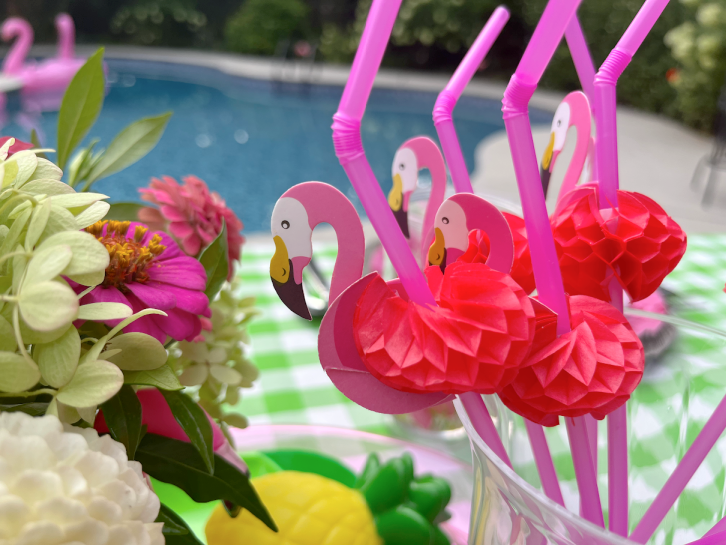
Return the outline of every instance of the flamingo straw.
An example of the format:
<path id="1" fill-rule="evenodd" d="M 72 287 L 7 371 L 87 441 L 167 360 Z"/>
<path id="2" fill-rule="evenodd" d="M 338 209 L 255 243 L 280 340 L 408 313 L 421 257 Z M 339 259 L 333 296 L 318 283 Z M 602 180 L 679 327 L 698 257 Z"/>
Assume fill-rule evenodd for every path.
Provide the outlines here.
<path id="1" fill-rule="evenodd" d="M 452 117 L 453 110 L 463 91 L 473 77 L 509 18 L 511 13 L 503 6 L 499 6 L 495 10 L 447 84 L 438 96 L 433 111 L 433 118 L 456 193 L 464 192 L 473 193 L 471 183 Z"/>
<path id="2" fill-rule="evenodd" d="M 554 310 L 558 317 L 557 333 L 562 334 L 570 331 L 569 314 L 539 174 L 537 158 L 532 137 L 527 107 L 546 66 L 549 62 L 581 0 L 551 0 L 546 7 L 516 71 L 512 77 L 504 95 L 502 110 L 513 160 L 529 240 L 535 278 L 540 300 Z M 574 418 L 565 418 L 581 500 L 583 516 L 592 522 L 604 526 L 596 476 L 584 417 Z"/>
<path id="3" fill-rule="evenodd" d="M 410 299 L 418 304 L 432 306 L 436 304 L 423 275 L 399 227 L 366 157 L 361 138 L 360 124 L 402 0 L 373 0 L 364 30 L 338 110 L 333 117 L 333 141 L 337 157 L 346 172 Z M 507 463 L 511 465 L 486 407 L 479 394 L 469 392 L 460 396 L 475 429 L 486 443 Z"/>
<path id="4" fill-rule="evenodd" d="M 509 18 L 509 11 L 501 5 L 494 11 L 444 89 L 437 98 L 433 112 L 433 119 L 450 172 L 456 193 L 474 193 L 452 117 L 453 110 L 463 91 L 475 74 L 496 39 Z M 564 502 L 548 444 L 542 427 L 525 419 L 526 427 L 541 482 L 546 495 L 554 501 L 564 506 Z"/>
<path id="5" fill-rule="evenodd" d="M 619 186 L 617 143 L 616 94 L 617 80 L 627 66 L 667 4 L 669 0 L 647 0 L 613 50 L 608 56 L 595 77 L 593 94 L 597 130 L 596 151 L 596 161 L 599 186 L 601 209 L 615 208 L 617 204 L 617 193 Z M 628 457 L 627 434 L 627 405 L 623 405 L 608 416 L 608 436 L 609 526 L 611 531 L 623 536 L 628 536 Z M 623 290 L 614 279 L 609 287 L 614 306 L 623 312 Z"/>

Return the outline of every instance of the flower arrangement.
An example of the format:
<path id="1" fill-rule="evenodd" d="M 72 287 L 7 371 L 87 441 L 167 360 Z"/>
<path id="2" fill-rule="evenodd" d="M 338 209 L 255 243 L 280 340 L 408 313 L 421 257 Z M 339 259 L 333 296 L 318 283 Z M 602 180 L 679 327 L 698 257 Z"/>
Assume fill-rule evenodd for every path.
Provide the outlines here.
<path id="1" fill-rule="evenodd" d="M 135 122 L 121 132 L 105 150 L 95 150 L 95 141 L 69 159 L 94 122 L 103 104 L 104 80 L 102 50 L 91 56 L 73 79 L 63 99 L 59 114 L 57 162 L 45 157 L 54 151 L 6 137 L 0 147 L 0 437 L 9 439 L 0 450 L 0 465 L 7 469 L 0 479 L 9 492 L 2 498 L 18 517 L 0 519 L 0 534 L 12 543 L 23 541 L 28 532 L 48 532 L 47 542 L 83 542 L 87 534 L 110 536 L 93 542 L 200 543 L 180 518 L 160 503 L 142 473 L 179 487 L 197 502 L 222 500 L 233 515 L 243 507 L 273 530 L 275 525 L 215 422 L 184 390 L 168 360 L 167 348 L 184 353 L 173 343 L 208 340 L 218 357 L 223 354 L 229 361 L 214 360 L 231 378 L 224 384 L 250 384 L 255 372 L 244 356 L 240 336 L 225 330 L 225 308 L 245 309 L 240 322 L 254 315 L 249 301 L 234 302 L 225 294 L 211 306 L 229 274 L 228 235 L 223 219 L 216 236 L 195 256 L 186 255 L 171 236 L 141 223 L 108 218 L 112 208 L 105 195 L 89 191 L 94 182 L 128 166 L 150 151 L 160 138 L 170 114 Z M 183 374 L 184 366 L 174 358 L 176 370 Z M 210 376 L 219 378 L 219 372 L 212 366 Z M 73 517 L 66 508 L 73 502 Z"/>

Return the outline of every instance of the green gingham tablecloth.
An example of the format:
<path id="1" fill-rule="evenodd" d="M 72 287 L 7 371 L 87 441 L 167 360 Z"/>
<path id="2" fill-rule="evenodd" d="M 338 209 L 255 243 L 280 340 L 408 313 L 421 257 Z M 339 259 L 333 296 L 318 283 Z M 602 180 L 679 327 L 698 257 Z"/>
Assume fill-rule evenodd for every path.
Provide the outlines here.
<path id="1" fill-rule="evenodd" d="M 269 278 L 269 262 L 275 247 L 268 243 L 245 245 L 241 269 L 241 295 L 254 295 L 263 314 L 251 323 L 249 329 L 252 340 L 252 358 L 262 373 L 251 390 L 245 390 L 237 409 L 248 417 L 251 424 L 315 424 L 357 429 L 390 435 L 398 432 L 391 417 L 371 412 L 351 402 L 335 389 L 320 366 L 317 354 L 317 333 L 319 321 L 307 322 L 292 314 L 278 299 Z M 673 347 L 659 361 L 649 362 L 644 379 L 628 404 L 631 487 L 631 528 L 638 521 L 726 391 L 726 339 L 698 331 L 681 329 Z M 726 235 L 702 235 L 689 238 L 687 253 L 675 271 L 664 282 L 663 287 L 672 293 L 673 314 L 726 332 L 726 295 L 723 291 L 726 274 Z M 721 505 L 726 505 L 726 441 L 723 437 L 691 481 L 687 489 L 661 525 L 651 543 L 686 543 L 700 536 L 725 514 Z M 577 489 L 564 426 L 547 430 L 547 436 L 568 508 L 577 512 Z M 530 447 L 520 418 L 512 437 L 513 463 L 520 474 L 534 485 L 539 484 Z M 606 481 L 607 463 L 606 424 L 601 422 L 599 438 L 599 477 L 603 507 L 607 508 Z M 331 274 L 336 254 L 336 245 L 327 244 L 314 247 L 315 260 L 324 273 Z"/>

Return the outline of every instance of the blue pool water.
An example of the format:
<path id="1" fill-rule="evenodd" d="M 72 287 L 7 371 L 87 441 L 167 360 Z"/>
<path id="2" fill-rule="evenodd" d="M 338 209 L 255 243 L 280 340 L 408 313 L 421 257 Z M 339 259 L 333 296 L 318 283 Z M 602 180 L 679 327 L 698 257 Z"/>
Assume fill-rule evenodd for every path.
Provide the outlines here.
<path id="1" fill-rule="evenodd" d="M 342 92 L 342 87 L 290 84 L 253 80 L 227 75 L 214 69 L 153 62 L 108 60 L 110 87 L 99 119 L 86 140 L 97 136 L 104 146 L 127 124 L 137 119 L 171 110 L 174 114 L 161 141 L 151 153 L 131 167 L 97 183 L 93 190 L 109 195 L 112 201 L 138 200 L 137 188 L 147 185 L 152 176 L 170 175 L 178 179 L 188 174 L 196 174 L 222 195 L 243 221 L 246 232 L 269 231 L 269 218 L 275 202 L 286 189 L 302 181 L 319 180 L 335 185 L 359 205 L 347 178 L 334 153 L 330 126 Z M 430 115 L 437 95 L 431 93 L 375 89 L 372 93 L 362 126 L 363 143 L 374 172 L 385 191 L 389 190 L 391 161 L 398 146 L 411 136 L 426 135 L 437 138 Z M 462 97 L 455 111 L 455 120 L 465 158 L 470 169 L 474 166 L 474 149 L 485 136 L 504 128 L 499 101 Z M 33 116 L 20 112 L 11 96 L 7 123 L 0 132 L 28 140 L 30 125 L 36 125 L 45 146 L 55 147 L 57 112 Z M 550 123 L 551 113 L 532 110 L 532 123 Z"/>

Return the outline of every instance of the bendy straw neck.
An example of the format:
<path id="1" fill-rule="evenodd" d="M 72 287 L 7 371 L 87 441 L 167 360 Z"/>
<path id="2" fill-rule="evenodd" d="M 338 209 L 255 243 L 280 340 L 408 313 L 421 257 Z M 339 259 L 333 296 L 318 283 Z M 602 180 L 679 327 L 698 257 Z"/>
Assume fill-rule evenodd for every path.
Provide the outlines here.
<path id="1" fill-rule="evenodd" d="M 446 86 L 438 96 L 433 111 L 433 119 L 449 169 L 454 187 L 457 193 L 464 192 L 474 192 L 471 183 L 452 117 L 454 108 L 463 91 L 473 77 L 509 18 L 509 12 L 504 6 L 499 6 L 487 22 Z"/>

